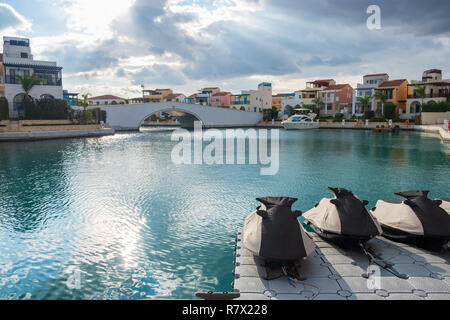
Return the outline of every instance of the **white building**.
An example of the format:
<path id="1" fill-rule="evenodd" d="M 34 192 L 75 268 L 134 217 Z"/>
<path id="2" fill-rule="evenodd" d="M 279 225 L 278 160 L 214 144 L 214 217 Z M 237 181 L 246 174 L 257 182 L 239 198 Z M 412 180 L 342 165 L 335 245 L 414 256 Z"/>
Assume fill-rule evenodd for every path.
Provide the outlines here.
<path id="1" fill-rule="evenodd" d="M 425 104 L 430 103 L 436 103 L 446 101 L 450 93 L 450 79 L 443 79 L 442 74 L 442 70 L 436 69 L 431 69 L 423 72 L 421 81 L 412 80 L 408 87 L 408 92 L 406 114 L 402 116 L 408 119 L 414 116 L 421 116 L 421 106 L 423 102 Z M 414 90 L 419 86 L 425 86 L 425 97 L 420 97 Z"/>
<path id="2" fill-rule="evenodd" d="M 164 100 L 166 102 L 170 101 L 175 102 L 185 102 L 183 101 L 187 98 L 186 97 L 184 94 L 180 93 L 174 93 L 165 97 Z"/>
<path id="3" fill-rule="evenodd" d="M 389 80 L 389 75 L 385 73 L 381 74 L 371 74 L 363 76 L 363 84 L 357 84 L 357 88 L 354 89 L 352 109 L 352 114 L 358 116 L 362 116 L 367 111 L 374 110 L 374 99 L 375 91 L 378 87 L 381 84 L 385 81 Z M 372 96 L 368 109 L 365 109 L 358 101 L 358 97 L 364 97 L 367 96 Z"/>
<path id="4" fill-rule="evenodd" d="M 247 111 L 252 112 L 262 112 L 265 110 L 272 110 L 272 87 L 271 83 L 265 82 L 258 85 L 258 90 L 250 90 L 244 91 L 240 94 L 234 95 L 231 96 L 231 108 L 239 110 Z"/>
<path id="5" fill-rule="evenodd" d="M 88 101 L 90 106 L 101 105 L 113 105 L 126 104 L 126 99 L 112 95 L 101 95 L 103 96 L 92 97 L 88 99 Z"/>
<path id="6" fill-rule="evenodd" d="M 62 76 L 62 67 L 58 67 L 56 62 L 43 61 L 35 60 L 31 52 L 30 43 L 29 39 L 23 38 L 3 37 L 3 58 L 0 62 L 0 69 L 4 75 L 3 85 L 0 86 L 0 95 L 5 96 L 9 103 L 9 111 L 11 119 L 16 119 L 23 114 L 23 102 L 25 95 L 18 76 L 30 76 L 35 74 L 40 81 L 40 84 L 33 87 L 29 94 L 33 98 L 51 97 L 59 99 L 63 99 Z"/>

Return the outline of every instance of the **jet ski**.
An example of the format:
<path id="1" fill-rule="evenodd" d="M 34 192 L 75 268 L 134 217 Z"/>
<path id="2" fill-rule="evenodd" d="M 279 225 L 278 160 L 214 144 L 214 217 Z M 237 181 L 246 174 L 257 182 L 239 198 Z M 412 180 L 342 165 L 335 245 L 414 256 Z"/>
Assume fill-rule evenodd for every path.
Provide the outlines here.
<path id="1" fill-rule="evenodd" d="M 432 200 L 428 198 L 429 191 L 422 191 L 410 191 L 395 193 L 403 202 L 399 202 L 388 200 L 382 200 L 378 201 L 376 206 L 371 211 L 381 225 L 385 237 L 395 241 L 409 243 L 428 248 L 438 249 L 446 245 L 450 238 L 450 215 L 448 210 L 450 202 L 443 199 Z"/>
<path id="2" fill-rule="evenodd" d="M 341 188 L 330 188 L 328 189 L 333 192 L 335 196 L 334 198 L 323 198 L 314 208 L 303 214 L 307 224 L 311 226 L 318 235 L 343 247 L 354 247 L 366 242 L 372 238 L 381 234 L 382 230 L 375 218 L 369 213 L 365 207 L 369 201 L 362 201 L 349 190 Z"/>
<path id="3" fill-rule="evenodd" d="M 303 229 L 298 219 L 301 214 L 301 211 L 292 211 L 292 205 L 298 200 L 294 198 L 282 197 L 266 197 L 257 199 L 262 205 L 260 206 L 246 218 L 243 230 L 242 237 L 244 247 L 256 256 L 262 258 L 267 268 L 266 274 L 262 277 L 269 280 L 278 278 L 284 275 L 288 275 L 297 278 L 298 274 L 297 262 L 313 253 L 315 249 L 315 245 L 313 241 Z M 286 269 L 291 270 L 286 273 Z"/>
<path id="4" fill-rule="evenodd" d="M 442 201 L 442 204 L 439 206 L 443 209 L 449 214 L 450 214 L 450 199 L 448 198 L 441 198 L 439 199 L 435 199 L 438 201 Z"/>

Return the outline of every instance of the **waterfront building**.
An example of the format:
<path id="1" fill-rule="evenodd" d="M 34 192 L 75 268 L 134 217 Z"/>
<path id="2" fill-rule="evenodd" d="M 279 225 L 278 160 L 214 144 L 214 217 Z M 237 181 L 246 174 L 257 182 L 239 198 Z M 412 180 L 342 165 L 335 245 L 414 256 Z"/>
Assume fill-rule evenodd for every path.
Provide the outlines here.
<path id="1" fill-rule="evenodd" d="M 264 110 L 272 110 L 272 87 L 271 83 L 264 82 L 259 84 L 257 90 L 246 90 L 241 92 L 241 94 L 231 95 L 231 108 L 244 111 L 255 112 L 264 112 Z"/>
<path id="2" fill-rule="evenodd" d="M 306 84 L 306 88 L 302 90 L 298 91 L 301 95 L 300 101 L 301 99 L 300 105 L 305 106 L 311 106 L 315 105 L 314 99 L 320 98 L 320 97 L 319 93 L 326 88 L 327 88 L 336 84 L 335 80 L 331 79 L 325 79 L 321 80 L 316 80 L 311 82 L 307 82 Z"/>
<path id="3" fill-rule="evenodd" d="M 154 90 L 143 90 L 143 96 L 144 102 L 148 102 L 155 103 L 163 102 L 166 97 L 174 93 L 171 89 L 156 89 Z"/>
<path id="4" fill-rule="evenodd" d="M 137 97 L 129 99 L 129 103 L 132 104 L 140 104 L 144 103 L 144 98 L 142 97 Z"/>
<path id="5" fill-rule="evenodd" d="M 337 113 L 341 113 L 348 117 L 352 114 L 353 89 L 350 84 L 337 84 L 328 87 L 319 92 L 319 98 L 321 99 L 320 110 L 320 116 L 333 116 Z"/>
<path id="6" fill-rule="evenodd" d="M 211 99 L 213 95 L 221 91 L 220 88 L 216 87 L 213 87 L 209 88 L 204 88 L 198 91 L 195 101 L 195 103 L 205 105 L 211 105 Z"/>
<path id="7" fill-rule="evenodd" d="M 88 101 L 90 106 L 101 105 L 113 105 L 126 104 L 126 99 L 112 95 L 101 95 L 103 96 L 92 97 L 88 99 Z"/>
<path id="8" fill-rule="evenodd" d="M 184 101 L 186 97 L 184 94 L 180 93 L 175 93 L 167 95 L 164 99 L 164 101 L 165 101 L 184 102 Z"/>
<path id="9" fill-rule="evenodd" d="M 188 97 L 186 97 L 184 102 L 187 103 L 191 104 L 195 104 L 196 102 L 197 94 L 193 94 Z"/>
<path id="10" fill-rule="evenodd" d="M 281 93 L 282 94 L 277 94 L 272 96 L 272 107 L 279 111 L 282 109 L 282 102 L 292 96 L 293 96 L 293 94 Z"/>
<path id="11" fill-rule="evenodd" d="M 374 101 L 375 101 L 374 95 L 376 90 L 380 84 L 384 82 L 389 80 L 389 75 L 386 73 L 379 74 L 370 74 L 363 76 L 363 83 L 357 84 L 357 88 L 355 88 L 353 93 L 352 110 L 352 114 L 358 116 L 363 116 L 366 111 L 374 111 L 375 109 Z M 364 97 L 367 96 L 373 96 L 368 107 L 364 107 L 358 101 L 358 97 Z"/>
<path id="12" fill-rule="evenodd" d="M 76 106 L 78 102 L 78 93 L 69 93 L 68 90 L 63 90 L 63 99 L 67 100 L 68 101 L 70 106 Z"/>
<path id="13" fill-rule="evenodd" d="M 3 97 L 4 95 L 4 85 L 5 77 L 4 79 L 5 73 L 3 63 L 3 54 L 0 53 L 0 97 Z"/>
<path id="14" fill-rule="evenodd" d="M 407 96 L 408 92 L 408 81 L 405 79 L 400 79 L 398 80 L 391 80 L 385 81 L 379 85 L 375 92 L 380 92 L 384 93 L 387 97 L 386 103 L 389 102 L 396 104 L 396 113 L 400 115 L 404 113 L 406 109 Z M 375 98 L 374 100 L 375 112 L 378 117 L 384 115 L 383 104 L 380 100 Z"/>
<path id="15" fill-rule="evenodd" d="M 231 92 L 218 92 L 214 94 L 213 94 L 211 98 L 211 105 L 217 107 L 230 107 L 231 101 Z"/>
<path id="16" fill-rule="evenodd" d="M 404 118 L 409 118 L 421 115 L 421 104 L 442 102 L 447 100 L 447 98 L 450 94 L 450 79 L 442 80 L 442 71 L 438 69 L 432 69 L 423 72 L 422 79 L 421 81 L 417 81 L 413 80 L 408 86 L 408 93 L 406 111 Z M 416 86 L 425 86 L 425 97 L 419 97 L 415 91 Z"/>
<path id="17" fill-rule="evenodd" d="M 34 74 L 39 80 L 39 84 L 34 86 L 28 95 L 34 98 L 40 98 L 47 97 L 61 99 L 63 98 L 62 79 L 62 67 L 57 66 L 56 62 L 35 60 L 31 52 L 30 44 L 30 40 L 26 38 L 3 37 L 3 53 L 0 62 L 0 72 L 2 76 L 2 81 L 0 85 L 0 94 L 6 97 L 10 106 L 9 110 L 11 119 L 16 119 L 23 114 L 23 103 L 25 95 L 18 76 L 30 76 Z"/>

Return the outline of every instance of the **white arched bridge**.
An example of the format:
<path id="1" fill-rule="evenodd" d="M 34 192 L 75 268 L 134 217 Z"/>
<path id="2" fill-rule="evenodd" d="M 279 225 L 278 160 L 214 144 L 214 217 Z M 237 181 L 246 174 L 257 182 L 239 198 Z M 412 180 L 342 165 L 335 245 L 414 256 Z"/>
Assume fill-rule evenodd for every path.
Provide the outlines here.
<path id="1" fill-rule="evenodd" d="M 107 123 L 116 130 L 138 130 L 145 120 L 155 113 L 165 112 L 175 116 L 180 123 L 182 127 L 194 127 L 194 121 L 201 121 L 204 127 L 238 127 L 253 126 L 259 123 L 263 118 L 262 113 L 241 111 L 232 109 L 175 102 L 162 102 L 160 103 L 150 103 L 112 106 L 101 106 L 100 108 L 107 112 Z"/>

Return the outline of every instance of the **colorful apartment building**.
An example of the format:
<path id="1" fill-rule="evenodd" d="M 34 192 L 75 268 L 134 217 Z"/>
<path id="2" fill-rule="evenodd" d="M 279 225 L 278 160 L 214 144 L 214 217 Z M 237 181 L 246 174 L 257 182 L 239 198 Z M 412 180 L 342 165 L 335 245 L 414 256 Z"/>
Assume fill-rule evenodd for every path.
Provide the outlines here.
<path id="1" fill-rule="evenodd" d="M 208 88 L 204 88 L 200 90 L 199 91 L 196 96 L 196 102 L 197 104 L 206 105 L 211 105 L 211 99 L 214 94 L 221 91 L 220 88 L 216 87 L 212 87 Z"/>
<path id="2" fill-rule="evenodd" d="M 265 82 L 259 84 L 257 90 L 250 90 L 242 91 L 242 94 L 231 95 L 231 108 L 244 111 L 255 112 L 264 112 L 264 110 L 272 110 L 272 87 L 271 83 Z"/>
<path id="3" fill-rule="evenodd" d="M 277 111 L 280 111 L 282 107 L 282 101 L 286 98 L 288 94 L 280 93 L 282 94 L 277 94 L 272 96 L 272 107 L 277 109 Z"/>
<path id="4" fill-rule="evenodd" d="M 397 80 L 391 80 L 385 81 L 379 85 L 375 92 L 380 92 L 384 93 L 387 97 L 386 103 L 389 102 L 396 104 L 396 113 L 400 114 L 404 113 L 406 109 L 408 90 L 408 81 L 405 79 L 399 79 Z M 375 97 L 374 102 L 375 109 L 374 110 L 377 116 L 382 116 L 384 113 L 383 106 L 383 102 L 376 98 Z"/>
<path id="5" fill-rule="evenodd" d="M 154 103 L 163 102 L 166 97 L 172 94 L 173 94 L 173 90 L 169 89 L 157 89 L 153 90 L 143 90 L 143 96 L 144 102 L 149 102 Z"/>
<path id="6" fill-rule="evenodd" d="M 366 111 L 374 111 L 375 107 L 374 102 L 375 101 L 374 97 L 376 90 L 380 84 L 384 82 L 389 80 L 389 75 L 386 73 L 381 73 L 379 74 L 370 74 L 363 76 L 363 83 L 357 84 L 357 88 L 354 89 L 352 106 L 352 114 L 358 116 L 363 116 Z M 370 96 L 372 97 L 368 106 L 366 107 L 361 104 L 358 99 L 366 96 Z"/>
<path id="7" fill-rule="evenodd" d="M 442 71 L 438 69 L 432 69 L 423 72 L 422 79 L 421 81 L 412 81 L 408 86 L 408 93 L 406 111 L 403 117 L 405 118 L 409 118 L 421 115 L 421 107 L 422 103 L 435 103 L 445 101 L 450 94 L 450 79 L 444 80 L 442 78 Z M 415 90 L 418 86 L 425 86 L 425 97 L 419 96 Z"/>
<path id="8" fill-rule="evenodd" d="M 3 51 L 2 58 L 0 62 L 0 75 L 2 79 L 0 86 L 0 94 L 6 97 L 9 103 L 10 119 L 18 119 L 23 113 L 23 102 L 25 97 L 19 76 L 29 76 L 34 75 L 39 79 L 39 84 L 34 86 L 28 95 L 34 98 L 50 97 L 51 98 L 62 99 L 63 95 L 62 82 L 62 67 L 57 66 L 56 62 L 35 60 L 31 52 L 30 44 L 30 40 L 26 38 L 3 37 Z"/>
<path id="9" fill-rule="evenodd" d="M 320 116 L 333 116 L 337 113 L 341 113 L 345 115 L 351 115 L 352 110 L 353 94 L 353 89 L 350 84 L 335 84 L 324 89 L 318 93 L 320 100 L 321 98 L 320 111 Z"/>
<path id="10" fill-rule="evenodd" d="M 211 105 L 217 107 L 230 107 L 231 103 L 231 92 L 217 92 L 211 96 Z"/>
<path id="11" fill-rule="evenodd" d="M 307 82 L 306 84 L 306 88 L 303 90 L 297 91 L 302 94 L 301 99 L 301 105 L 315 105 L 314 100 L 320 97 L 319 93 L 326 88 L 327 88 L 336 84 L 335 80 L 331 79 L 326 79 L 322 80 L 316 80 L 311 82 Z"/>

